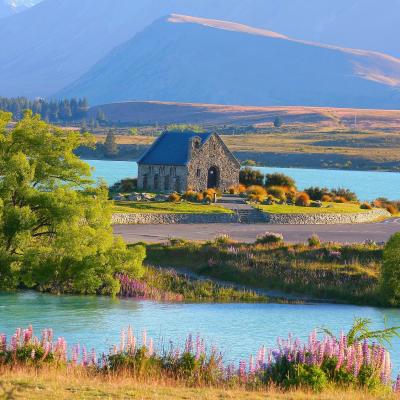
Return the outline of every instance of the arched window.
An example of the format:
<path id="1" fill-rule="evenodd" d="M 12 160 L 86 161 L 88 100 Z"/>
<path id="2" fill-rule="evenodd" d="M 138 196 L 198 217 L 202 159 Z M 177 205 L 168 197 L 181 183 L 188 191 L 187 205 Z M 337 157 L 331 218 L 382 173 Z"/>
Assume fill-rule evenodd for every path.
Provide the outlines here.
<path id="1" fill-rule="evenodd" d="M 146 190 L 148 189 L 148 176 L 146 173 L 143 177 L 143 189 Z"/>
<path id="2" fill-rule="evenodd" d="M 170 189 L 170 177 L 168 174 L 166 177 L 165 175 L 164 182 L 164 189 L 165 191 L 169 191 Z"/>
<path id="3" fill-rule="evenodd" d="M 155 191 L 159 191 L 159 175 L 157 174 L 155 175 L 154 176 L 154 189 Z"/>
<path id="4" fill-rule="evenodd" d="M 176 176 L 175 185 L 175 191 L 177 192 L 181 192 L 181 180 L 179 176 L 177 178 Z"/>

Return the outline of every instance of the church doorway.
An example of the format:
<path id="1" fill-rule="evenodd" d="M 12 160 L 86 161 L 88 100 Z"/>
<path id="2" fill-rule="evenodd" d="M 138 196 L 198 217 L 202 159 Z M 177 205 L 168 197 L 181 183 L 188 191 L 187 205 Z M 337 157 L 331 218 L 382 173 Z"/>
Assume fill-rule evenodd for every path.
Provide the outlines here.
<path id="1" fill-rule="evenodd" d="M 208 176 L 207 187 L 208 189 L 213 188 L 217 188 L 218 186 L 218 169 L 215 167 L 211 167 L 208 171 Z"/>

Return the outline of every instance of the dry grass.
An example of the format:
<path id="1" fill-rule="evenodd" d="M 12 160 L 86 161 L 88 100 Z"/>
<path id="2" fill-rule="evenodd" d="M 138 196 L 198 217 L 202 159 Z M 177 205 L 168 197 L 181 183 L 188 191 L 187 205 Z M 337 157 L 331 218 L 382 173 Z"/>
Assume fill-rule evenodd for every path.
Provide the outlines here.
<path id="1" fill-rule="evenodd" d="M 384 132 L 364 133 L 323 131 L 307 132 L 299 132 L 294 127 L 292 132 L 274 132 L 263 134 L 229 135 L 225 135 L 223 139 L 231 151 L 238 152 L 271 153 L 294 154 L 339 155 L 351 158 L 356 157 L 362 157 L 377 162 L 383 162 L 398 161 L 398 155 L 400 152 L 400 133 L 388 133 Z M 137 136 L 117 135 L 117 144 L 148 146 L 154 142 L 155 138 L 148 136 Z M 97 135 L 98 142 L 104 143 L 105 135 Z"/>
<path id="2" fill-rule="evenodd" d="M 199 388 L 192 388 L 181 386 L 173 382 L 139 382 L 127 377 L 93 377 L 81 372 L 53 371 L 41 371 L 37 373 L 32 370 L 5 370 L 0 372 L 0 400 L 22 399 L 37 400 L 47 399 L 70 400 L 113 399 L 174 400 L 220 400 L 224 399 L 241 400 L 341 400 L 354 400 L 395 399 L 393 394 L 373 394 L 362 391 L 346 390 L 348 391 L 329 390 L 316 394 L 305 391 L 298 391 L 282 392 L 275 389 L 259 392 L 247 391 L 243 389 Z"/>

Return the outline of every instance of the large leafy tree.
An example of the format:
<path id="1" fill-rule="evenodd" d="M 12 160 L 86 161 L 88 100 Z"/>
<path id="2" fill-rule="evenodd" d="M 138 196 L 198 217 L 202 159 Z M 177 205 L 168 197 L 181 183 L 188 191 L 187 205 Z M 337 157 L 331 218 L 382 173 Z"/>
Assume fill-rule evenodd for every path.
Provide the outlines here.
<path id="1" fill-rule="evenodd" d="M 136 278 L 142 274 L 142 262 L 145 256 L 145 248 L 138 246 L 129 250 L 121 239 L 115 239 L 110 225 L 111 215 L 107 188 L 99 183 L 96 187 L 90 177 L 91 173 L 89 165 L 79 159 L 73 152 L 78 146 L 90 144 L 92 139 L 75 131 L 63 130 L 47 124 L 28 110 L 21 121 L 11 128 L 11 114 L 0 112 L 0 286 L 9 288 L 21 285 L 57 292 L 116 294 L 119 290 L 119 282 L 115 275 L 121 272 Z"/>
<path id="2" fill-rule="evenodd" d="M 400 233 L 395 233 L 390 239 L 385 246 L 383 260 L 381 279 L 381 294 L 385 304 L 388 304 L 392 306 L 398 306 L 400 303 Z"/>

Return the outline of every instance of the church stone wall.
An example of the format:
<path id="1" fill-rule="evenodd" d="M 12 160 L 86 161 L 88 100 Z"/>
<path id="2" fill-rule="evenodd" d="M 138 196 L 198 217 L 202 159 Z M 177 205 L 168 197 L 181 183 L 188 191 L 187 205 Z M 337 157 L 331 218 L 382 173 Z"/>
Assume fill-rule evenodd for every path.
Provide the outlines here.
<path id="1" fill-rule="evenodd" d="M 186 190 L 187 184 L 187 166 L 174 166 L 152 165 L 139 165 L 138 170 L 138 188 L 142 190 L 158 192 L 181 192 Z"/>
<path id="2" fill-rule="evenodd" d="M 239 180 L 240 166 L 230 153 L 225 147 L 217 136 L 213 135 L 205 144 L 199 148 L 196 148 L 195 141 L 192 141 L 191 152 L 191 160 L 188 166 L 188 186 L 197 191 L 207 189 L 208 175 L 210 168 L 214 167 L 218 170 L 217 183 L 217 188 L 223 191 L 228 190 L 230 186 L 235 186 L 239 184 Z"/>

